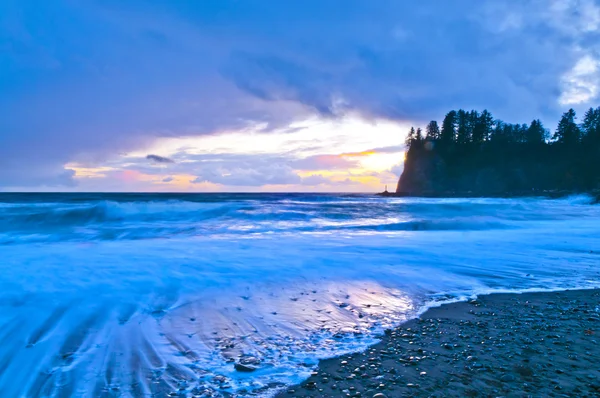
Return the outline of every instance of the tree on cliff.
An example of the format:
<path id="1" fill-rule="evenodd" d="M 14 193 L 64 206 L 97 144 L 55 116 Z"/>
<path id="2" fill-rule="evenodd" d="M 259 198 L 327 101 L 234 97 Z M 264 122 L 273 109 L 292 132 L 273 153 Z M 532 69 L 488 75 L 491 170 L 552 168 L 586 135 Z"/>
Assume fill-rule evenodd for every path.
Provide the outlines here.
<path id="1" fill-rule="evenodd" d="M 427 123 L 425 138 L 420 128 L 411 128 L 407 140 L 408 150 L 405 161 L 405 167 L 398 186 L 398 190 L 417 194 L 421 193 L 440 194 L 466 193 L 493 194 L 524 192 L 530 193 L 537 190 L 581 190 L 600 189 L 600 107 L 588 109 L 580 126 L 576 122 L 576 113 L 572 108 L 563 114 L 550 141 L 550 134 L 539 119 L 535 119 L 529 124 L 509 123 L 496 119 L 487 110 L 479 111 L 452 110 L 446 114 L 440 128 L 435 120 Z"/>
<path id="2" fill-rule="evenodd" d="M 415 139 L 415 130 L 412 126 L 410 130 L 405 141 L 406 146 L 410 148 L 410 147 L 412 143 Z"/>
<path id="3" fill-rule="evenodd" d="M 580 141 L 581 137 L 581 131 L 578 126 L 575 122 L 576 117 L 576 113 L 573 109 L 569 109 L 569 111 L 565 112 L 562 116 L 557 127 L 557 129 L 553 137 L 553 139 L 559 143 L 567 145 L 572 145 Z"/>
<path id="4" fill-rule="evenodd" d="M 422 129 L 421 128 L 417 128 L 415 136 L 416 141 L 422 141 L 423 139 Z"/>
<path id="5" fill-rule="evenodd" d="M 479 117 L 474 119 L 474 123 L 472 135 L 472 141 L 475 143 L 480 144 L 490 139 L 494 122 L 492 115 L 486 110 L 484 110 Z"/>
<path id="6" fill-rule="evenodd" d="M 445 117 L 442 123 L 441 135 L 440 138 L 443 144 L 448 144 L 454 141 L 456 136 L 457 112 L 453 110 L 448 113 Z"/>
<path id="7" fill-rule="evenodd" d="M 430 140 L 437 140 L 441 138 L 440 134 L 440 130 L 437 121 L 433 120 L 434 121 L 430 121 L 426 127 L 426 138 Z"/>
<path id="8" fill-rule="evenodd" d="M 456 139 L 459 144 L 465 144 L 471 141 L 472 135 L 471 126 L 471 122 L 470 124 L 471 119 L 470 114 L 464 110 L 460 109 L 457 113 L 457 132 Z"/>

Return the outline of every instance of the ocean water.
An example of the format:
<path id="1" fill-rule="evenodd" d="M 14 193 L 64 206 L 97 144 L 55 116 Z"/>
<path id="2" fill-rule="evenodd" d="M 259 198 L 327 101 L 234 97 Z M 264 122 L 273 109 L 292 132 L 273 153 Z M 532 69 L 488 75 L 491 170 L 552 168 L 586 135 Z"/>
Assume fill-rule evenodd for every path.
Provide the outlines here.
<path id="1" fill-rule="evenodd" d="M 537 198 L 509 199 L 444 199 L 386 198 L 367 195 L 269 194 L 29 194 L 0 194 L 0 389 L 2 397 L 159 396 L 177 392 L 180 396 L 269 396 L 284 385 L 302 381 L 321 358 L 363 349 L 376 340 L 377 334 L 438 303 L 493 291 L 545 290 L 600 286 L 600 207 L 584 196 L 552 200 Z M 242 373 L 234 368 L 236 362 L 252 363 L 259 369 Z"/>

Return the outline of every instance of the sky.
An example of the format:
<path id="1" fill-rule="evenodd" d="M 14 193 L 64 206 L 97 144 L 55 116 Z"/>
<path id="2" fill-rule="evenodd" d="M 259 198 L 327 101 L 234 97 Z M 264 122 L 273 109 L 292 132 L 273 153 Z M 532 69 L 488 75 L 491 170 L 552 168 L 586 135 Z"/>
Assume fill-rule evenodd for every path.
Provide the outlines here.
<path id="1" fill-rule="evenodd" d="M 439 0 L 419 1 L 379 0 L 127 0 L 1 0 L 0 5 L 0 191 L 182 191 L 197 192 L 316 191 L 373 192 L 395 187 L 404 159 L 403 141 L 410 126 L 424 126 L 430 119 L 441 120 L 450 109 L 487 109 L 503 121 L 525 123 L 540 117 L 552 130 L 561 113 L 571 107 L 578 111 L 600 104 L 600 0 Z"/>

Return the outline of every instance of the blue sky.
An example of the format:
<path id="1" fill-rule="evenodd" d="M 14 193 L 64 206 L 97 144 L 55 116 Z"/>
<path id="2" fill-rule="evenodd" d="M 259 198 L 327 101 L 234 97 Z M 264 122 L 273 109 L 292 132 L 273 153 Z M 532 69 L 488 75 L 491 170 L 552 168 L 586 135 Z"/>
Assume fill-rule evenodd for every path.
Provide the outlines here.
<path id="1" fill-rule="evenodd" d="M 261 0 L 176 1 L 58 0 L 49 1 L 5 0 L 0 3 L 0 190 L 92 191 L 378 191 L 385 184 L 395 184 L 403 159 L 402 143 L 408 126 L 442 118 L 447 109 L 462 108 L 490 109 L 495 116 L 510 122 L 526 122 L 539 117 L 552 129 L 562 111 L 570 107 L 580 110 L 600 104 L 600 2 L 596 0 L 447 1 L 325 0 L 281 1 Z M 153 154 L 172 161 L 160 161 Z"/>

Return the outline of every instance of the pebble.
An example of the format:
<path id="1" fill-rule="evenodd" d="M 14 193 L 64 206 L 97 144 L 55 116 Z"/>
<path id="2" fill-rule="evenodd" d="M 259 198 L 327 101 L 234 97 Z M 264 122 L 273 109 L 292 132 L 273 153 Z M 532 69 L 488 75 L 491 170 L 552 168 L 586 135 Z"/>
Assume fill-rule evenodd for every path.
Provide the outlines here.
<path id="1" fill-rule="evenodd" d="M 237 371 L 244 372 L 252 372 L 258 369 L 256 368 L 258 367 L 248 364 L 236 363 L 234 366 L 234 367 Z"/>
<path id="2" fill-rule="evenodd" d="M 424 396 L 443 397 L 445 392 L 453 391 L 462 396 L 471 396 L 475 391 L 486 396 L 509 396 L 517 390 L 538 396 L 596 396 L 600 390 L 600 376 L 589 365 L 600 358 L 599 343 L 592 334 L 600 335 L 600 327 L 595 331 L 599 318 L 593 311 L 599 312 L 598 293 L 588 305 L 578 301 L 566 305 L 565 295 L 569 292 L 557 297 L 556 304 L 516 298 L 506 299 L 495 307 L 486 299 L 481 299 L 475 316 L 469 320 L 439 318 L 421 319 L 413 324 L 413 331 L 406 328 L 387 330 L 382 342 L 361 354 L 340 358 L 336 362 L 338 369 L 330 373 L 321 373 L 315 378 L 315 382 L 334 384 L 328 395 L 326 388 L 323 396 L 359 396 L 359 389 L 364 397 L 387 398 L 383 391 L 394 396 L 414 396 L 422 392 Z M 473 384 L 491 378 L 506 383 L 503 387 L 475 388 Z M 442 371 L 429 374 L 423 368 L 438 368 Z M 302 393 L 296 388 L 296 396 L 306 396 L 307 392 Z"/>
<path id="3" fill-rule="evenodd" d="M 315 382 L 310 381 L 306 383 L 305 386 L 306 389 L 312 390 L 316 389 L 317 386 Z"/>

